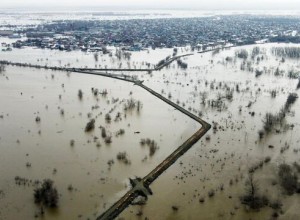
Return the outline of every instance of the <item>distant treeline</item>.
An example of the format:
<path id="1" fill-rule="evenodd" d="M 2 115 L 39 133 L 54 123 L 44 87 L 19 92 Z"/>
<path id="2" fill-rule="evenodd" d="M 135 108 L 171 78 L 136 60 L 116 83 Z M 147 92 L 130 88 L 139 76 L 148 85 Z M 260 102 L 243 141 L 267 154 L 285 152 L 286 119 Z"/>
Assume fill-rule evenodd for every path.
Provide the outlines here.
<path id="1" fill-rule="evenodd" d="M 269 38 L 269 41 L 272 42 L 277 42 L 282 43 L 280 42 L 289 43 L 300 43 L 300 36 L 275 36 L 277 37 L 273 37 Z"/>
<path id="2" fill-rule="evenodd" d="M 271 50 L 274 55 L 280 57 L 296 58 L 300 58 L 300 47 L 273 47 L 272 50 Z"/>

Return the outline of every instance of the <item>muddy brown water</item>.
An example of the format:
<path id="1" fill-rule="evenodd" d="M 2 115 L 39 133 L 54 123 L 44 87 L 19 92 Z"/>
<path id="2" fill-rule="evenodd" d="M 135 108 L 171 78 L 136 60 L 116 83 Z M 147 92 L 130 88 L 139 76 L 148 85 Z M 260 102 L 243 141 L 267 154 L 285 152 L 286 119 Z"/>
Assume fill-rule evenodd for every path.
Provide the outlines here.
<path id="1" fill-rule="evenodd" d="M 0 216 L 4 219 L 31 219 L 39 209 L 33 202 L 33 186 L 17 186 L 14 180 L 15 176 L 41 180 L 45 178 L 53 179 L 61 196 L 58 210 L 46 212 L 45 219 L 58 219 L 93 218 L 103 211 L 126 191 L 129 177 L 144 176 L 196 130 L 198 125 L 186 117 L 139 88 L 127 83 L 101 77 L 81 75 L 73 73 L 68 77 L 66 73 L 14 67 L 8 67 L 4 76 L 0 75 L 0 98 L 1 102 L 0 115 L 4 115 L 0 122 L 0 169 L 1 173 L 0 190 L 4 191 L 4 196 L 0 197 Z M 261 140 L 258 139 L 258 131 L 263 127 L 263 118 L 266 112 L 276 113 L 285 102 L 288 94 L 295 91 L 297 80 L 289 79 L 285 76 L 275 77 L 271 70 L 256 79 L 255 73 L 240 70 L 240 58 L 230 64 L 224 61 L 227 56 L 234 56 L 235 51 L 241 48 L 233 48 L 212 56 L 212 53 L 200 54 L 182 59 L 190 68 L 182 71 L 173 63 L 170 68 L 150 74 L 139 75 L 147 86 L 158 91 L 164 90 L 165 97 L 171 92 L 171 98 L 174 102 L 185 103 L 185 108 L 197 114 L 201 112 L 205 120 L 218 123 L 217 132 L 210 131 L 210 140 L 202 139 L 198 143 L 151 186 L 155 196 L 150 197 L 145 206 L 133 206 L 124 211 L 120 217 L 127 219 L 141 219 L 147 217 L 151 219 L 269 219 L 272 213 L 271 208 L 264 208 L 259 211 L 250 211 L 240 204 L 239 198 L 244 192 L 248 168 L 270 155 L 271 161 L 256 172 L 255 177 L 260 186 L 260 193 L 265 194 L 272 200 L 280 199 L 283 204 L 283 212 L 279 219 L 298 219 L 300 215 L 298 208 L 300 195 L 286 196 L 278 184 L 273 186 L 272 182 L 277 179 L 277 170 L 280 163 L 299 162 L 299 122 L 299 99 L 291 108 L 292 112 L 286 117 L 287 123 L 294 123 L 294 128 L 279 134 L 271 134 Z M 133 98 L 142 101 L 143 107 L 139 114 L 134 110 L 119 122 L 105 123 L 104 116 L 112 107 L 117 106 L 111 115 L 114 117 L 119 110 L 124 115 L 123 104 L 106 103 L 113 98 L 128 99 L 130 90 Z M 266 59 L 253 67 L 274 69 L 278 66 L 286 71 L 292 68 L 299 70 L 299 61 L 287 59 L 285 63 L 280 63 L 280 59 L 271 55 L 270 48 L 278 44 L 261 45 L 265 50 Z M 201 103 L 199 92 L 207 91 L 207 101 L 225 93 L 224 82 L 229 88 L 234 88 L 239 84 L 241 92 L 234 92 L 232 101 L 224 100 L 225 108 L 219 111 Z M 92 54 L 66 54 L 60 57 L 60 53 L 50 52 L 56 61 L 61 58 L 62 62 L 82 66 L 86 65 L 93 67 L 95 62 Z M 143 56 L 133 53 L 131 62 L 137 62 L 137 67 L 142 66 L 143 61 L 150 60 L 153 65 L 172 51 L 167 49 L 157 58 L 158 51 L 142 52 Z M 145 162 L 140 161 L 149 153 L 147 148 L 140 147 L 139 140 L 147 137 L 156 140 L 160 147 L 152 158 L 148 158 Z M 125 135 L 113 138 L 113 143 L 107 146 L 101 138 L 100 125 L 105 126 L 112 134 L 121 128 L 125 129 Z M 92 118 L 96 118 L 96 128 L 94 132 L 87 134 L 83 130 L 88 121 L 87 113 L 92 113 Z M 21 62 L 27 48 L 10 54 L 1 55 L 1 59 L 16 59 Z M 127 151 L 131 165 L 126 165 L 116 160 L 116 153 Z M 97 101 L 91 92 L 91 87 L 109 90 L 106 98 L 99 96 Z M 30 58 L 23 58 L 27 62 L 47 57 L 47 52 L 42 51 Z M 269 94 L 271 89 L 279 90 L 276 98 L 272 99 Z M 78 88 L 84 93 L 82 102 L 77 98 Z M 291 147 L 283 153 L 279 152 L 286 142 Z M 210 189 L 215 189 L 215 197 L 209 198 L 207 194 Z M 98 136 L 102 147 L 97 147 L 93 136 Z M 109 169 L 107 161 L 114 158 L 114 165 Z M 110 65 L 111 59 L 107 56 L 102 58 Z M 34 122 L 37 115 L 41 117 L 41 123 Z M 70 184 L 75 188 L 71 193 L 67 189 Z M 65 114 L 61 117 L 59 108 L 64 108 Z M 71 138 L 75 140 L 74 148 L 70 146 Z M 172 206 L 178 206 L 178 211 L 173 211 Z M 99 108 L 95 110 L 90 109 L 97 104 Z M 245 47 L 250 52 L 254 46 Z M 135 215 L 142 210 L 142 217 Z M 220 190 L 220 185 L 224 185 L 224 191 Z M 200 198 L 204 198 L 204 203 L 199 202 Z M 253 117 L 248 112 L 256 112 Z M 26 163 L 31 163 L 31 167 L 26 167 Z M 215 89 L 209 88 L 212 82 Z M 248 108 L 249 101 L 254 103 Z M 273 145 L 273 150 L 267 147 Z M 53 174 L 53 168 L 58 171 Z M 133 133 L 140 130 L 140 134 Z"/>

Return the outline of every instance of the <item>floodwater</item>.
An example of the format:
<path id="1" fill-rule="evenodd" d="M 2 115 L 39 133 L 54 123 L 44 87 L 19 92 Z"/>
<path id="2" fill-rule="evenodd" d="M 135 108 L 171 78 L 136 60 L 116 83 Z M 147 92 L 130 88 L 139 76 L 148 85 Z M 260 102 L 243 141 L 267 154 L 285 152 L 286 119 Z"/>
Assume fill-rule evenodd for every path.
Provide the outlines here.
<path id="1" fill-rule="evenodd" d="M 197 129 L 197 124 L 155 98 L 139 88 L 127 83 L 101 77 L 73 74 L 69 76 L 65 73 L 13 67 L 8 67 L 5 73 L 5 77 L 1 75 L 1 116 L 1 138 L 0 142 L 1 150 L 1 189 L 5 194 L 1 201 L 1 218 L 8 219 L 31 218 L 37 209 L 33 202 L 33 186 L 16 186 L 14 178 L 18 176 L 32 180 L 53 179 L 61 196 L 58 211 L 46 213 L 46 218 L 53 219 L 73 219 L 79 215 L 87 217 L 104 210 L 107 204 L 114 200 L 127 189 L 128 177 L 143 176 L 149 172 Z M 150 138 L 155 140 L 160 148 L 151 158 L 147 147 L 142 147 L 139 143 L 141 138 Z M 141 101 L 143 105 L 141 111 L 124 112 L 124 103 L 131 97 Z M 96 119 L 95 131 L 86 134 L 84 128 L 89 119 L 87 114 Z M 108 134 L 112 134 L 112 144 L 105 144 L 98 126 L 104 126 Z M 126 152 L 131 163 L 127 165 L 117 160 L 116 156 L 118 152 Z M 108 93 L 106 97 L 94 97 L 91 91 L 92 87 L 100 90 L 107 89 Z M 112 122 L 107 124 L 103 118 L 111 109 L 115 109 L 111 112 Z M 125 129 L 125 135 L 114 137 L 119 129 Z M 117 112 L 121 113 L 121 121 L 113 122 Z M 83 99 L 79 100 L 77 94 L 80 88 L 83 92 Z M 115 164 L 109 169 L 107 162 L 113 158 Z M 75 188 L 70 193 L 67 189 L 70 184 Z M 35 120 L 36 115 L 42 119 L 38 124 Z M 74 147 L 70 146 L 70 139 L 75 141 Z M 64 115 L 61 115 L 60 109 L 64 109 Z M 120 99 L 114 103 L 112 99 Z M 148 158 L 143 162 L 144 157 Z M 31 166 L 27 167 L 28 162 Z"/>
<path id="2" fill-rule="evenodd" d="M 270 162 L 254 173 L 254 178 L 258 182 L 260 194 L 264 194 L 272 201 L 280 200 L 283 205 L 283 212 L 278 219 L 299 219 L 300 213 L 298 209 L 300 202 L 299 196 L 286 196 L 279 184 L 273 185 L 274 180 L 278 182 L 278 164 L 299 162 L 299 125 L 300 117 L 298 112 L 299 106 L 299 101 L 295 103 L 286 119 L 288 124 L 294 124 L 293 128 L 279 134 L 270 134 L 260 141 L 257 132 L 263 128 L 263 122 L 266 112 L 278 112 L 285 102 L 289 93 L 293 92 L 300 93 L 296 88 L 298 79 L 289 79 L 285 74 L 291 69 L 299 70 L 299 60 L 286 60 L 284 64 L 280 62 L 281 58 L 276 58 L 270 54 L 270 48 L 275 47 L 296 46 L 281 44 L 260 45 L 266 59 L 253 67 L 258 68 L 266 67 L 268 71 L 259 77 L 255 77 L 255 73 L 240 70 L 241 59 L 237 59 L 229 64 L 224 61 L 227 56 L 234 57 L 235 51 L 245 49 L 251 52 L 254 46 L 247 46 L 223 51 L 215 55 L 211 53 L 194 55 L 183 59 L 190 67 L 186 70 L 180 70 L 175 63 L 170 68 L 156 73 L 146 81 L 150 87 L 159 90 L 163 89 L 166 95 L 172 93 L 172 101 L 180 103 L 195 114 L 202 113 L 202 118 L 211 123 L 215 122 L 218 129 L 209 131 L 210 141 L 203 139 L 199 142 L 181 159 L 182 165 L 178 162 L 153 184 L 154 196 L 150 198 L 144 207 L 131 207 L 122 214 L 123 219 L 140 219 L 136 215 L 141 213 L 151 219 L 270 219 L 273 212 L 271 208 L 264 208 L 259 211 L 252 211 L 245 208 L 240 202 L 240 198 L 245 192 L 245 183 L 248 177 L 248 169 L 268 157 L 272 158 Z M 223 98 L 224 106 L 220 109 L 201 104 L 200 93 L 207 92 L 206 100 L 214 100 L 219 96 L 223 96 L 228 87 L 234 89 L 238 83 L 241 92 L 233 92 L 233 99 L 229 101 Z M 281 76 L 277 77 L 273 74 L 277 66 L 286 72 Z M 276 98 L 271 98 L 270 91 L 274 89 L 278 92 Z M 283 153 L 279 152 L 286 143 L 291 147 Z M 212 199 L 208 197 L 208 192 L 215 189 L 215 195 Z M 173 211 L 172 206 L 178 206 L 178 211 Z M 198 201 L 204 197 L 204 204 Z M 269 149 L 268 145 L 274 145 L 273 149 Z M 253 103 L 248 109 L 249 101 Z M 254 117 L 248 113 L 255 112 Z M 209 86 L 213 83 L 214 89 Z"/>
<path id="3" fill-rule="evenodd" d="M 62 219 L 89 218 L 93 219 L 126 192 L 129 177 L 144 176 L 165 158 L 178 146 L 198 129 L 199 125 L 180 113 L 141 89 L 128 83 L 102 77 L 60 72 L 14 67 L 7 67 L 6 72 L 0 76 L 0 96 L 1 104 L 0 113 L 3 117 L 0 121 L 0 169 L 2 176 L 0 183 L 0 190 L 4 191 L 0 199 L 0 217 L 4 219 L 30 219 L 40 210 L 33 202 L 33 186 L 16 186 L 14 178 L 18 176 L 32 180 L 53 179 L 60 194 L 59 209 L 46 212 L 44 219 Z M 189 65 L 187 70 L 179 69 L 175 61 L 170 67 L 151 74 L 134 72 L 149 87 L 163 94 L 214 125 L 215 129 L 210 130 L 207 138 L 201 140 L 151 186 L 154 193 L 144 206 L 131 206 L 119 216 L 125 219 L 204 219 L 270 219 L 273 212 L 272 208 L 266 207 L 258 211 L 251 211 L 241 204 L 239 199 L 244 193 L 249 168 L 270 156 L 270 161 L 254 173 L 254 178 L 259 185 L 259 193 L 267 196 L 271 201 L 280 200 L 283 205 L 279 219 L 299 219 L 300 215 L 298 208 L 300 201 L 300 195 L 286 196 L 279 184 L 272 184 L 278 180 L 277 172 L 279 164 L 298 162 L 300 150 L 298 133 L 300 129 L 299 100 L 294 103 L 286 117 L 286 123 L 295 125 L 277 133 L 273 132 L 260 139 L 257 132 L 263 128 L 263 122 L 266 112 L 277 113 L 284 104 L 290 92 L 300 93 L 296 88 L 298 80 L 287 78 L 287 72 L 292 69 L 299 71 L 299 59 L 286 59 L 283 64 L 280 57 L 276 57 L 271 54 L 271 48 L 275 46 L 283 47 L 296 45 L 276 44 L 260 45 L 260 56 L 264 56 L 263 60 L 252 64 L 254 72 L 239 69 L 243 60 L 235 57 L 235 52 L 243 48 L 251 53 L 253 46 L 234 48 L 216 53 L 197 54 L 181 59 Z M 42 65 L 68 65 L 78 67 L 110 66 L 119 67 L 120 63 L 126 66 L 145 67 L 147 61 L 153 66 L 160 60 L 173 53 L 168 49 L 133 52 L 130 60 L 119 60 L 113 55 L 100 55 L 96 62 L 93 53 L 71 52 L 61 52 L 27 48 L 3 53 L 0 58 L 17 62 L 29 62 Z M 149 150 L 139 144 L 140 139 L 149 137 L 158 143 L 159 148 L 153 156 L 149 158 Z M 131 97 L 144 103 L 141 111 L 124 112 L 124 103 Z M 112 135 L 112 144 L 105 144 L 98 126 L 104 126 Z M 84 133 L 84 127 L 91 117 L 96 119 L 96 129 L 90 133 Z M 105 123 L 105 115 L 112 109 L 112 119 L 121 111 L 122 121 Z M 131 163 L 130 165 L 116 159 L 117 152 L 126 152 Z M 94 96 L 91 91 L 92 87 L 108 91 L 107 97 Z M 211 107 L 210 103 L 219 97 L 222 101 L 220 107 Z M 115 137 L 116 132 L 121 128 L 125 129 L 125 135 Z M 255 69 L 264 69 L 262 76 L 255 77 Z M 277 67 L 284 71 L 281 76 L 273 75 Z M 227 90 L 233 90 L 232 99 L 225 98 Z M 83 92 L 83 99 L 79 100 L 77 95 L 80 88 Z M 270 94 L 271 89 L 277 91 L 276 97 L 272 98 Z M 214 190 L 215 196 L 208 197 L 209 190 Z M 110 167 L 107 163 L 110 159 L 114 159 L 114 164 Z M 289 148 L 281 153 L 281 148 L 287 144 Z M 37 115 L 42 119 L 38 124 L 35 120 Z M 73 147 L 69 145 L 72 138 L 75 142 Z M 71 183 L 74 190 L 67 190 Z M 231 57 L 233 61 L 226 61 L 226 57 Z M 172 206 L 178 207 L 177 211 L 173 210 Z M 189 52 L 183 48 L 182 53 Z M 65 115 L 60 114 L 62 108 Z M 146 155 L 148 160 L 142 161 Z M 239 85 L 239 92 L 235 89 Z"/>

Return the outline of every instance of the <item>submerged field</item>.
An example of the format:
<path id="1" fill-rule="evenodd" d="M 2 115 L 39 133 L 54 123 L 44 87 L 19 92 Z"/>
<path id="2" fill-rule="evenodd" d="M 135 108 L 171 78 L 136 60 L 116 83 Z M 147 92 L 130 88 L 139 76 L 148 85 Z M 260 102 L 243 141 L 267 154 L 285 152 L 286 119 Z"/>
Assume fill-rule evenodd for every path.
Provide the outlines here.
<path id="1" fill-rule="evenodd" d="M 10 219 L 25 216 L 29 219 L 34 215 L 36 208 L 33 202 L 33 187 L 30 181 L 41 180 L 48 178 L 52 179 L 61 194 L 59 209 L 45 216 L 63 219 L 72 219 L 81 214 L 84 218 L 104 210 L 111 201 L 115 200 L 121 192 L 127 189 L 128 177 L 142 176 L 152 169 L 177 147 L 178 143 L 187 138 L 197 129 L 196 124 L 188 118 L 184 118 L 181 114 L 133 85 L 104 78 L 78 75 L 74 74 L 68 75 L 64 73 L 30 69 L 6 68 L 5 77 L 1 75 L 1 98 L 2 102 L 1 113 L 1 166 L 2 179 L 1 185 L 4 195 L 1 199 L 1 215 L 5 218 Z M 141 146 L 139 141 L 143 138 L 150 138 L 157 143 L 157 149 L 150 154 L 149 146 Z M 141 106 L 139 110 L 135 107 L 130 109 L 124 109 L 131 100 L 141 100 Z M 91 119 L 95 119 L 95 128 L 89 132 L 85 132 L 85 126 Z M 107 88 L 107 95 L 98 94 L 96 97 L 91 90 L 92 86 L 101 92 Z M 111 136 L 111 143 L 106 143 L 100 126 L 105 128 L 107 136 Z M 18 184 L 14 177 L 26 178 L 26 185 Z M 117 155 L 126 151 L 126 160 L 118 160 Z M 77 93 L 80 88 L 84 92 L 81 101 Z M 111 115 L 111 121 L 107 120 L 107 114 Z M 35 121 L 38 116 L 40 121 Z"/>
<path id="2" fill-rule="evenodd" d="M 294 47 L 298 45 L 276 44 L 240 47 L 181 58 L 188 68 L 180 68 L 175 61 L 166 69 L 150 73 L 144 72 L 124 73 L 136 75 L 146 85 L 212 124 L 212 130 L 151 186 L 154 193 L 143 206 L 131 206 L 121 214 L 120 219 L 199 219 L 300 219 L 298 207 L 300 203 L 299 188 L 299 147 L 300 116 L 298 110 L 300 106 L 295 94 L 300 94 L 297 88 L 300 68 L 299 58 L 278 48 Z M 123 82 L 98 76 L 91 76 L 47 70 L 16 67 L 7 67 L 0 77 L 0 166 L 2 177 L 0 181 L 0 218 L 9 219 L 40 217 L 40 207 L 34 203 L 33 191 L 36 186 L 35 180 L 52 179 L 59 193 L 59 204 L 57 209 L 46 209 L 43 219 L 94 219 L 129 189 L 129 177 L 144 176 L 157 165 L 199 128 L 198 124 L 136 86 Z M 130 59 L 107 54 L 96 57 L 91 53 L 74 52 L 68 53 L 26 48 L 1 54 L 1 60 L 57 66 L 94 67 L 137 68 L 152 67 L 165 57 L 172 54 L 172 49 L 133 52 Z M 249 176 L 255 183 L 255 197 L 268 199 L 258 208 L 251 208 L 242 198 L 249 193 Z M 292 184 L 286 186 L 285 182 L 290 177 L 279 173 L 283 168 L 292 175 Z M 139 143 L 144 137 L 154 141 L 154 148 Z M 95 128 L 85 132 L 86 123 L 95 118 Z M 179 48 L 179 54 L 190 53 L 189 48 Z M 290 93 L 296 99 L 287 103 Z M 111 143 L 106 139 L 111 136 Z M 104 138 L 103 129 L 107 132 Z M 81 98 L 79 90 L 83 93 Z"/>

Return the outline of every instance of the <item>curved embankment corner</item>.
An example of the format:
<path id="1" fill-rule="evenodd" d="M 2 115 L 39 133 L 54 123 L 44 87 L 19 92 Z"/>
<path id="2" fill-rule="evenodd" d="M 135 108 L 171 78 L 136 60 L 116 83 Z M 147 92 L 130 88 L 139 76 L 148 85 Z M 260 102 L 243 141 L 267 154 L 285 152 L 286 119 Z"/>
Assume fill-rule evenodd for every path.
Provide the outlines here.
<path id="1" fill-rule="evenodd" d="M 155 168 L 147 175 L 143 178 L 137 178 L 133 180 L 129 179 L 132 187 L 126 194 L 115 203 L 105 212 L 96 219 L 99 220 L 108 220 L 116 218 L 117 216 L 133 202 L 136 197 L 141 196 L 146 197 L 152 194 L 150 187 L 149 189 L 150 184 L 156 180 L 159 176 L 173 164 L 185 153 L 200 139 L 204 136 L 207 131 L 211 128 L 211 125 L 195 115 L 176 104 L 156 92 L 143 84 L 142 81 L 134 81 L 135 85 L 137 85 L 146 90 L 150 93 L 178 110 L 201 124 L 201 128 L 198 130 L 189 138 L 161 163 Z"/>

